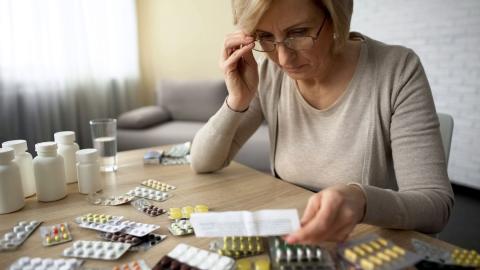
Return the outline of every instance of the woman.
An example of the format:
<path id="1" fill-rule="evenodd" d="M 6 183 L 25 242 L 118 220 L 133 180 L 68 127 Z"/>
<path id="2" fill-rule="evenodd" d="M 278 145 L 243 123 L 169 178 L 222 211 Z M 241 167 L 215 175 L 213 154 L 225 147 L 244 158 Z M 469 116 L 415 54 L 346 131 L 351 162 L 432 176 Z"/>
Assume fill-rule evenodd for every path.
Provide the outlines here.
<path id="1" fill-rule="evenodd" d="M 437 233 L 446 225 L 453 203 L 453 195 L 446 170 L 446 164 L 439 131 L 439 124 L 427 78 L 418 57 L 410 49 L 383 44 L 358 33 L 350 33 L 349 28 L 353 5 L 352 0 L 232 0 L 235 22 L 240 30 L 226 37 L 220 63 L 223 70 L 229 94 L 223 106 L 195 136 L 192 148 L 192 168 L 199 173 L 210 172 L 226 167 L 242 145 L 264 120 L 268 123 L 272 147 L 271 156 L 272 171 L 278 178 L 319 192 L 311 197 L 301 220 L 301 229 L 285 238 L 290 243 L 316 243 L 322 241 L 343 241 L 359 222 L 390 228 L 412 229 L 427 233 Z M 265 53 L 255 59 L 252 50 L 257 50 Z"/>

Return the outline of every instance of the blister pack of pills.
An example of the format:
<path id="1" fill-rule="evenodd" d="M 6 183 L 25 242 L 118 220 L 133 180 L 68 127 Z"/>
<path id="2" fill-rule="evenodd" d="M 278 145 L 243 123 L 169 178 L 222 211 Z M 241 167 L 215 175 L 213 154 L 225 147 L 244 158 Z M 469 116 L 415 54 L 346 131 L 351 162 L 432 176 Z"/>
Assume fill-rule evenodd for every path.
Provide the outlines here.
<path id="1" fill-rule="evenodd" d="M 209 210 L 208 206 L 200 204 L 199 205 L 195 205 L 195 207 L 189 206 L 185 206 L 181 208 L 170 208 L 169 211 L 169 219 L 189 219 L 192 213 L 199 213 L 208 212 Z"/>
<path id="2" fill-rule="evenodd" d="M 279 237 L 268 237 L 269 251 L 272 267 L 274 269 L 294 269 L 298 270 L 315 269 L 335 269 L 335 264 L 330 254 L 327 249 L 318 246 L 302 245 L 292 245 L 288 244 Z"/>
<path id="3" fill-rule="evenodd" d="M 260 237 L 225 237 L 223 238 L 214 240 L 210 244 L 210 250 L 217 252 L 221 255 L 228 256 L 234 258 L 240 258 L 242 257 L 258 255 L 264 252 L 265 246 L 264 239 Z"/>
<path id="4" fill-rule="evenodd" d="M 131 205 L 136 209 L 152 217 L 158 216 L 163 214 L 167 212 L 165 209 L 155 206 L 147 200 L 142 198 L 131 202 Z"/>
<path id="5" fill-rule="evenodd" d="M 132 245 L 132 247 L 138 245 L 143 242 L 141 238 L 136 236 L 131 235 L 121 232 L 111 233 L 105 232 L 101 232 L 97 235 L 101 238 L 106 241 L 116 242 L 127 243 Z"/>
<path id="6" fill-rule="evenodd" d="M 270 261 L 267 259 L 255 259 L 257 260 L 249 259 L 241 259 L 236 261 L 236 270 L 270 270 Z"/>
<path id="7" fill-rule="evenodd" d="M 411 242 L 414 248 L 416 253 L 424 257 L 427 261 L 438 263 L 444 266 L 460 266 L 465 267 L 480 268 L 480 256 L 478 252 L 474 250 L 459 249 L 455 249 L 452 251 L 445 250 L 432 245 L 426 242 L 422 241 L 418 239 L 412 239 Z"/>
<path id="8" fill-rule="evenodd" d="M 169 225 L 169 230 L 172 235 L 177 236 L 183 236 L 190 235 L 194 233 L 193 227 L 188 219 L 178 219 L 174 221 Z"/>
<path id="9" fill-rule="evenodd" d="M 60 223 L 62 224 L 58 224 L 51 226 L 44 226 L 40 227 L 40 233 L 42 241 L 43 246 L 51 246 L 71 241 L 73 240 L 73 238 L 69 229 L 68 223 Z"/>
<path id="10" fill-rule="evenodd" d="M 26 269 L 35 270 L 55 269 L 68 270 L 75 270 L 80 269 L 84 261 L 77 259 L 63 259 L 43 258 L 21 257 L 11 265 L 10 264 L 9 270 L 22 270 Z"/>
<path id="11" fill-rule="evenodd" d="M 171 195 L 166 192 L 164 192 L 144 187 L 136 187 L 136 188 L 127 192 L 126 194 L 129 195 L 138 197 L 157 201 L 164 201 L 171 197 Z"/>
<path id="12" fill-rule="evenodd" d="M 160 164 L 160 162 L 163 156 L 164 152 L 165 151 L 160 151 L 148 150 L 144 155 L 143 160 L 144 164 Z"/>
<path id="13" fill-rule="evenodd" d="M 178 158 L 187 156 L 190 152 L 191 144 L 190 142 L 184 142 L 186 143 L 177 144 L 171 147 L 165 154 L 165 156 L 166 156 L 174 158 Z"/>
<path id="14" fill-rule="evenodd" d="M 143 223 L 140 223 L 128 220 L 124 220 L 120 221 L 119 225 L 124 225 L 124 227 L 121 232 L 131 235 L 139 237 L 142 237 L 160 228 L 160 225 Z"/>
<path id="15" fill-rule="evenodd" d="M 115 242 L 95 241 L 75 241 L 72 246 L 68 248 L 63 251 L 63 256 L 90 259 L 111 260 L 115 260 L 121 257 L 131 246 L 131 244 Z"/>
<path id="16" fill-rule="evenodd" d="M 121 216 L 115 216 L 104 214 L 96 214 L 88 213 L 88 214 L 81 216 L 78 217 L 74 220 L 78 223 L 95 223 L 100 224 L 115 223 L 123 219 L 123 217 Z"/>
<path id="17" fill-rule="evenodd" d="M 135 199 L 135 196 L 128 195 L 108 196 L 103 196 L 97 193 L 93 194 L 88 195 L 87 200 L 91 203 L 95 205 L 116 206 L 128 203 Z"/>
<path id="18" fill-rule="evenodd" d="M 143 242 L 138 245 L 130 248 L 130 251 L 145 251 L 155 246 L 167 238 L 167 236 L 165 235 L 163 235 L 151 233 L 141 238 L 142 241 Z"/>
<path id="19" fill-rule="evenodd" d="M 141 184 L 152 189 L 153 189 L 165 192 L 176 189 L 176 187 L 160 181 L 153 179 L 149 179 L 147 180 L 143 180 Z"/>
<path id="20" fill-rule="evenodd" d="M 112 270 L 151 270 L 151 269 L 144 260 L 138 260 L 134 261 L 119 265 L 113 267 Z"/>
<path id="21" fill-rule="evenodd" d="M 364 270 L 381 269 L 389 269 L 393 270 L 398 269 L 403 269 L 414 265 L 423 258 L 417 254 L 410 252 L 379 236 L 374 234 L 370 234 L 363 237 L 346 242 L 343 246 L 338 249 L 339 255 L 343 257 L 345 260 L 359 268 Z"/>
<path id="22" fill-rule="evenodd" d="M 36 221 L 21 221 L 14 226 L 11 231 L 7 232 L 0 240 L 0 251 L 13 250 L 19 247 L 35 230 L 42 222 Z"/>
<path id="23" fill-rule="evenodd" d="M 164 269 L 166 270 L 171 269 L 185 269 L 218 270 L 230 270 L 235 268 L 235 262 L 231 257 L 222 256 L 216 253 L 211 252 L 181 243 L 177 245 L 174 249 L 160 260 L 153 269 L 157 270 Z"/>
<path id="24" fill-rule="evenodd" d="M 119 216 L 113 216 L 101 214 L 88 214 L 83 216 L 75 218 L 75 220 L 79 227 L 105 232 L 113 233 L 122 231 L 127 225 L 121 221 L 123 221 L 123 217 Z"/>

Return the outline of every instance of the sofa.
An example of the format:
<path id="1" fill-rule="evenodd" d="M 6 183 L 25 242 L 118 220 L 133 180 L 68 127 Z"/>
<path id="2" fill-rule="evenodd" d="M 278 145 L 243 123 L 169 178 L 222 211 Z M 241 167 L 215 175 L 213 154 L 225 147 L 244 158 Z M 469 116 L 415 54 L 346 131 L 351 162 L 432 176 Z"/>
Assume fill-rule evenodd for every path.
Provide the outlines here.
<path id="1" fill-rule="evenodd" d="M 228 93 L 223 79 L 221 80 L 162 80 L 157 84 L 155 105 L 142 107 L 124 113 L 119 116 L 117 124 L 118 147 L 119 151 L 152 147 L 161 145 L 182 143 L 188 141 L 192 141 L 196 133 L 223 104 Z M 263 172 L 270 173 L 269 154 L 269 148 L 268 127 L 263 123 L 246 143 L 235 157 L 234 160 Z"/>

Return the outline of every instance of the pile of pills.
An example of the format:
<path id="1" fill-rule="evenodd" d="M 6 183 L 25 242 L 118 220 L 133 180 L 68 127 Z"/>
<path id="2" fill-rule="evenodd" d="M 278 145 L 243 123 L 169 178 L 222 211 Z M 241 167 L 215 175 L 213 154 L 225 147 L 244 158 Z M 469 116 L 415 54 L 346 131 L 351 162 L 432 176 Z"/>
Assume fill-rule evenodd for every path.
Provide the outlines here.
<path id="1" fill-rule="evenodd" d="M 31 234 L 42 222 L 36 221 L 21 221 L 14 226 L 11 231 L 7 232 L 0 240 L 0 251 L 8 250 L 12 250 L 18 248 Z"/>
<path id="2" fill-rule="evenodd" d="M 170 224 L 169 229 L 170 232 L 175 236 L 180 236 L 189 235 L 194 233 L 193 227 L 188 219 L 178 219 L 176 220 Z"/>
<path id="3" fill-rule="evenodd" d="M 165 183 L 154 179 L 147 179 L 149 180 L 142 181 L 142 183 L 141 184 L 152 189 L 165 192 L 168 191 L 176 189 L 176 187 Z"/>
<path id="4" fill-rule="evenodd" d="M 136 187 L 136 188 L 127 192 L 127 195 L 129 195 L 147 199 L 158 201 L 164 201 L 171 197 L 168 193 L 144 187 Z"/>
<path id="5" fill-rule="evenodd" d="M 185 206 L 181 208 L 170 208 L 169 211 L 169 218 L 172 219 L 189 219 L 192 213 L 197 213 L 208 212 L 209 210 L 208 206 L 199 204 L 201 205 L 196 205 L 195 207 L 189 206 Z"/>
<path id="6" fill-rule="evenodd" d="M 151 270 L 151 269 L 146 263 L 144 260 L 136 260 L 138 261 L 133 261 L 128 263 L 116 266 L 113 267 L 113 270 Z"/>
<path id="7" fill-rule="evenodd" d="M 125 204 L 130 202 L 135 199 L 135 196 L 126 195 L 112 196 L 105 197 L 95 193 L 96 194 L 92 194 L 87 197 L 88 201 L 92 203 L 93 204 L 98 205 L 115 206 Z"/>
<path id="8" fill-rule="evenodd" d="M 138 210 L 152 217 L 154 217 L 163 214 L 167 212 L 164 208 L 160 208 L 150 203 L 148 200 L 144 199 L 139 199 L 134 201 L 133 202 L 132 200 L 131 205 Z"/>
<path id="9" fill-rule="evenodd" d="M 100 232 L 98 236 L 104 240 L 114 242 L 118 242 L 132 244 L 130 245 L 135 246 L 141 243 L 142 243 L 142 239 L 139 237 L 131 235 L 121 232 L 112 233 L 104 232 Z"/>
<path id="10" fill-rule="evenodd" d="M 21 270 L 26 269 L 35 270 L 54 269 L 71 270 L 75 270 L 80 268 L 83 263 L 83 260 L 73 259 L 59 259 L 45 258 L 41 258 L 21 257 L 11 265 L 8 269 L 11 270 Z"/>
<path id="11" fill-rule="evenodd" d="M 131 246 L 131 244 L 115 242 L 91 241 L 75 241 L 73 246 L 68 248 L 63 251 L 63 256 L 69 257 L 73 257 L 89 259 L 115 260 L 121 257 Z"/>
<path id="12" fill-rule="evenodd" d="M 225 237 L 222 239 L 218 239 L 210 243 L 210 249 L 216 251 L 221 255 L 237 258 L 248 256 L 252 256 L 260 254 L 264 252 L 264 242 L 263 238 L 257 237 Z"/>
<path id="13" fill-rule="evenodd" d="M 255 260 L 245 259 L 240 259 L 242 260 L 237 260 L 236 265 L 236 270 L 270 270 L 270 263 L 268 259 L 259 259 Z"/>
<path id="14" fill-rule="evenodd" d="M 296 269 L 300 270 L 307 269 L 335 269 L 334 263 L 328 251 L 318 246 L 300 245 L 291 245 L 286 243 L 279 237 L 271 237 L 268 239 L 269 245 L 269 252 L 272 263 L 272 267 L 275 269 Z"/>
<path id="15" fill-rule="evenodd" d="M 153 269 L 185 269 L 218 270 L 230 270 L 235 268 L 235 262 L 232 258 L 221 255 L 184 244 L 178 244 L 175 248 L 158 262 Z"/>
<path id="16" fill-rule="evenodd" d="M 42 240 L 42 244 L 45 246 L 50 246 L 59 244 L 67 242 L 72 240 L 73 239 L 68 227 L 68 223 L 60 223 L 62 224 L 58 224 L 51 226 L 42 226 L 40 229 L 40 233 Z"/>
<path id="17" fill-rule="evenodd" d="M 422 259 L 419 255 L 408 251 L 377 235 L 372 234 L 365 237 L 347 242 L 343 247 L 339 248 L 339 254 L 350 263 L 364 270 L 371 270 L 380 268 L 397 269 L 403 269 L 408 267 L 414 265 Z"/>

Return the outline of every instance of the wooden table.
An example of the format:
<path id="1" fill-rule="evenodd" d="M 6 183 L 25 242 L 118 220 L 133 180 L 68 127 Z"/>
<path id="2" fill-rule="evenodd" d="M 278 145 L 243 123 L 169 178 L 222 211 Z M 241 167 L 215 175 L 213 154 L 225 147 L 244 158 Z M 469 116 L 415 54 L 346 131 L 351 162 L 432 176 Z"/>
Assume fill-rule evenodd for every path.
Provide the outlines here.
<path id="1" fill-rule="evenodd" d="M 194 173 L 188 166 L 175 166 L 143 165 L 143 155 L 146 149 L 122 152 L 118 154 L 119 170 L 115 173 L 104 173 L 105 186 L 104 191 L 107 195 L 120 195 L 140 184 L 143 179 L 154 178 L 178 187 L 172 193 L 173 197 L 164 202 L 155 204 L 163 208 L 182 207 L 187 205 L 206 204 L 213 211 L 295 208 L 302 212 L 312 192 L 264 174 L 237 163 L 233 163 L 227 168 L 216 173 L 199 175 Z M 210 239 L 191 236 L 181 237 L 172 236 L 168 231 L 169 220 L 166 215 L 155 217 L 150 217 L 136 210 L 129 204 L 118 206 L 100 206 L 91 204 L 87 201 L 86 196 L 78 193 L 77 184 L 69 184 L 68 189 L 68 197 L 55 202 L 45 203 L 37 202 L 35 197 L 27 199 L 26 205 L 22 210 L 10 214 L 0 215 L 0 236 L 18 222 L 24 220 L 36 220 L 43 221 L 43 225 L 52 225 L 65 222 L 69 223 L 74 240 L 99 240 L 97 232 L 79 227 L 74 223 L 75 217 L 88 213 L 107 213 L 111 215 L 120 215 L 135 221 L 147 223 L 154 223 L 162 226 L 156 233 L 169 235 L 165 241 L 147 251 L 141 252 L 129 252 L 119 260 L 113 261 L 87 260 L 84 265 L 90 267 L 110 267 L 137 259 L 144 259 L 152 267 L 164 255 L 174 248 L 178 243 L 182 242 L 202 248 L 207 248 Z M 38 228 L 19 249 L 11 252 L 0 252 L 0 269 L 6 269 L 9 265 L 22 256 L 60 258 L 63 250 L 73 244 L 70 242 L 50 247 L 42 247 L 40 236 Z M 373 232 L 377 233 L 406 248 L 410 248 L 410 239 L 414 237 L 443 247 L 452 248 L 449 244 L 422 234 L 411 231 L 388 230 L 362 224 L 357 226 L 352 236 Z"/>

